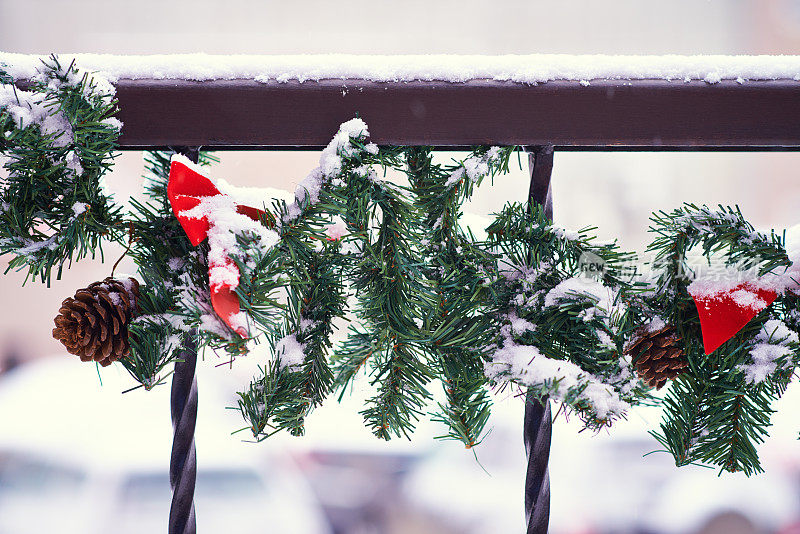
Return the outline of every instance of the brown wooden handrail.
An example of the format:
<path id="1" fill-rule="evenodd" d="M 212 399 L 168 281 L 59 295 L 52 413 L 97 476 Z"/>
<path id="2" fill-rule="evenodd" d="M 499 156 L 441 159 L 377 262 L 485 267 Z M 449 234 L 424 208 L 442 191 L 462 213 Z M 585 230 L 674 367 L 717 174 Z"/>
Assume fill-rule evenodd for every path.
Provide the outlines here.
<path id="1" fill-rule="evenodd" d="M 535 85 L 484 80 L 463 83 L 419 82 L 378 83 L 359 80 L 336 80 L 262 83 L 251 80 L 219 80 L 198 82 L 178 80 L 121 80 L 116 84 L 123 127 L 120 143 L 123 149 L 139 149 L 174 145 L 201 146 L 213 149 L 310 149 L 325 146 L 340 123 L 358 114 L 369 124 L 372 141 L 385 145 L 427 145 L 445 148 L 484 144 L 517 145 L 553 145 L 558 150 L 675 150 L 698 149 L 725 150 L 800 149 L 800 82 L 791 80 L 737 82 L 724 80 L 715 84 L 699 81 L 633 80 L 594 80 L 587 86 L 571 81 L 556 81 Z"/>

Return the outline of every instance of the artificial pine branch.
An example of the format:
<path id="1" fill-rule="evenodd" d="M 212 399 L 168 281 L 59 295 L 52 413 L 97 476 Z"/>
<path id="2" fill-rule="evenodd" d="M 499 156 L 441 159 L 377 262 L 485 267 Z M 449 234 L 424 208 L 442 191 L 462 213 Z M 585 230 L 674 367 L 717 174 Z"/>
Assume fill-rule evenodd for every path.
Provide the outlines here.
<path id="1" fill-rule="evenodd" d="M 483 370 L 482 349 L 488 342 L 487 315 L 480 312 L 484 301 L 478 297 L 485 290 L 484 266 L 491 261 L 491 257 L 473 245 L 460 229 L 458 221 L 462 202 L 470 196 L 474 186 L 488 174 L 502 171 L 507 159 L 493 158 L 494 167 L 468 177 L 463 164 L 449 168 L 433 163 L 432 148 L 421 147 L 406 149 L 407 173 L 424 221 L 426 237 L 423 252 L 427 265 L 423 271 L 436 296 L 426 301 L 423 311 L 424 327 L 430 340 L 425 345 L 445 390 L 446 404 L 439 403 L 440 412 L 434 418 L 447 426 L 447 432 L 443 437 L 460 440 L 468 449 L 479 443 L 489 416 L 491 403 L 486 390 L 487 380 Z M 470 156 L 477 160 L 481 153 Z"/>
<path id="2" fill-rule="evenodd" d="M 518 383 L 540 398 L 551 397 L 561 400 L 580 415 L 587 427 L 600 428 L 623 416 L 629 405 L 644 402 L 648 399 L 644 389 L 633 373 L 631 363 L 623 349 L 639 319 L 638 307 L 631 305 L 634 298 L 632 275 L 625 266 L 631 255 L 620 251 L 614 243 L 595 244 L 587 229 L 571 233 L 553 226 L 539 205 L 509 204 L 488 228 L 489 245 L 499 256 L 494 282 L 496 286 L 493 314 L 497 317 L 496 337 L 486 366 L 494 381 Z M 592 278 L 583 270 L 590 266 L 599 267 Z"/>
<path id="3" fill-rule="evenodd" d="M 672 212 L 653 214 L 651 231 L 656 235 L 647 250 L 656 254 L 652 266 L 655 275 L 653 290 L 643 294 L 644 307 L 648 314 L 664 317 L 677 328 L 684 342 L 683 352 L 689 363 L 688 369 L 675 380 L 664 402 L 665 410 L 660 430 L 652 433 L 675 458 L 676 464 L 701 463 L 716 466 L 725 471 L 741 471 L 749 475 L 762 471 L 756 447 L 767 437 L 773 404 L 784 392 L 797 362 L 798 342 L 786 338 L 771 340 L 772 333 L 764 330 L 782 325 L 797 333 L 797 324 L 792 324 L 790 311 L 797 306 L 797 296 L 791 292 L 779 293 L 776 301 L 753 319 L 732 338 L 707 356 L 704 351 L 698 314 L 688 287 L 696 275 L 686 257 L 696 251 L 709 266 L 719 265 L 760 276 L 777 276 L 790 264 L 781 237 L 773 233 L 767 236 L 756 232 L 737 208 L 720 207 L 717 211 L 704 206 L 686 204 Z M 772 362 L 774 370 L 761 376 L 750 375 L 754 351 L 763 350 L 766 345 L 773 345 L 771 354 L 786 354 Z"/>
<path id="4" fill-rule="evenodd" d="M 166 199 L 166 185 L 169 177 L 171 152 L 150 152 L 146 154 L 145 192 L 149 200 L 144 203 L 132 198 L 132 218 L 129 224 L 129 253 L 138 267 L 138 277 L 141 281 L 140 292 L 141 315 L 132 322 L 130 329 L 131 357 L 121 361 L 129 373 L 148 390 L 164 381 L 164 370 L 174 361 L 183 343 L 183 336 L 193 331 L 195 326 L 189 311 L 195 303 L 184 302 L 195 297 L 185 295 L 186 288 L 207 282 L 201 252 L 192 247 Z"/>
<path id="5" fill-rule="evenodd" d="M 0 255 L 12 254 L 8 269 L 27 269 L 28 276 L 49 283 L 54 267 L 58 279 L 65 264 L 102 252 L 102 240 L 116 240 L 125 234 L 120 230 L 121 214 L 101 189 L 100 178 L 111 166 L 120 124 L 113 116 L 117 109 L 112 86 L 103 80 L 80 73 L 73 64 L 65 67 L 53 56 L 39 67 L 37 77 L 27 81 L 27 90 L 15 88 L 16 81 L 4 73 L 0 78 L 0 144 L 0 151 L 9 159 L 3 164 L 9 176 L 0 185 Z"/>
<path id="6" fill-rule="evenodd" d="M 705 355 L 700 344 L 696 343 L 689 349 L 691 373 L 679 379 L 665 401 L 665 414 L 660 431 L 653 434 L 675 457 L 678 465 L 696 462 L 719 466 L 723 470 L 734 472 L 741 471 L 748 475 L 762 471 L 756 448 L 768 434 L 773 403 L 782 395 L 786 385 L 786 371 L 780 371 L 763 382 L 751 383 L 745 382 L 741 366 L 747 361 L 753 338 L 773 312 L 764 312 L 712 355 Z M 692 414 L 691 419 L 686 420 L 686 414 Z"/>
<path id="7" fill-rule="evenodd" d="M 368 364 L 378 393 L 367 401 L 370 406 L 361 412 L 367 424 L 379 438 L 388 439 L 393 435 L 408 436 L 421 414 L 429 395 L 425 387 L 432 374 L 420 348 L 421 336 L 414 319 L 418 317 L 420 304 L 429 296 L 419 281 L 419 266 L 414 256 L 419 247 L 419 239 L 414 223 L 417 214 L 404 189 L 381 181 L 371 166 L 398 167 L 400 161 L 396 149 L 353 150 L 353 156 L 343 159 L 340 186 L 332 189 L 327 200 L 331 211 L 339 214 L 351 235 L 345 240 L 358 251 L 347 256 L 350 264 L 345 274 L 359 301 L 355 313 L 362 323 L 363 330 L 356 330 L 340 348 L 335 359 L 337 387 L 345 388 L 357 370 Z"/>
<path id="8" fill-rule="evenodd" d="M 413 319 L 418 316 L 418 307 L 425 297 L 418 281 L 418 267 L 411 255 L 413 230 L 408 222 L 414 210 L 391 185 L 375 183 L 369 188 L 375 207 L 379 209 L 376 238 L 364 241 L 364 256 L 362 265 L 358 268 L 354 285 L 360 299 L 358 313 L 380 348 L 373 357 L 373 384 L 377 384 L 378 393 L 367 401 L 371 406 L 361 412 L 367 423 L 378 437 L 388 440 L 391 435 L 408 436 L 422 412 L 429 394 L 424 385 L 431 379 L 431 372 L 419 349 L 420 333 Z"/>
<path id="9" fill-rule="evenodd" d="M 328 359 L 335 319 L 343 316 L 345 307 L 345 296 L 341 275 L 341 267 L 336 245 L 325 241 L 324 234 L 316 230 L 321 214 L 309 206 L 300 217 L 284 223 L 281 228 L 282 239 L 280 247 L 281 269 L 287 273 L 288 300 L 283 335 L 291 335 L 303 347 L 304 359 L 300 365 L 288 366 L 280 362 L 265 369 L 266 374 L 252 383 L 248 392 L 240 394 L 240 410 L 250 422 L 255 434 L 270 433 L 275 429 L 288 429 L 293 435 L 303 435 L 305 417 L 327 397 L 333 385 L 333 374 L 328 363 Z M 283 215 L 287 213 L 285 208 L 278 208 L 278 213 Z M 272 346 L 280 340 L 272 336 Z M 252 406 L 253 399 L 261 404 Z"/>
<path id="10" fill-rule="evenodd" d="M 340 242 L 326 239 L 325 227 L 330 221 L 332 201 L 326 198 L 332 182 L 341 182 L 341 176 L 364 166 L 362 159 L 375 151 L 364 145 L 365 135 L 361 134 L 357 123 L 351 123 L 356 127 L 353 131 L 342 128 L 337 136 L 323 153 L 320 168 L 311 173 L 311 189 L 317 189 L 316 198 L 306 189 L 299 189 L 294 206 L 287 206 L 280 202 L 274 207 L 282 240 L 277 248 L 278 272 L 285 273 L 284 281 L 287 291 L 286 315 L 283 327 L 279 332 L 271 327 L 267 330 L 267 341 L 275 348 L 288 339 L 302 347 L 303 355 L 302 362 L 285 363 L 277 353 L 276 360 L 262 370 L 263 376 L 254 380 L 246 392 L 240 393 L 239 408 L 255 434 L 262 439 L 281 429 L 286 429 L 295 435 L 303 435 L 305 417 L 326 398 L 332 389 L 334 378 L 328 359 L 335 319 L 344 315 L 346 297 L 343 284 L 344 259 L 339 250 Z M 250 272 L 253 279 L 261 278 L 265 272 L 263 268 L 248 269 L 243 259 L 253 262 L 252 253 L 245 252 L 239 265 L 241 272 Z M 245 301 L 259 292 L 246 282 L 239 287 L 240 299 Z M 266 326 L 261 320 L 262 329 Z"/>

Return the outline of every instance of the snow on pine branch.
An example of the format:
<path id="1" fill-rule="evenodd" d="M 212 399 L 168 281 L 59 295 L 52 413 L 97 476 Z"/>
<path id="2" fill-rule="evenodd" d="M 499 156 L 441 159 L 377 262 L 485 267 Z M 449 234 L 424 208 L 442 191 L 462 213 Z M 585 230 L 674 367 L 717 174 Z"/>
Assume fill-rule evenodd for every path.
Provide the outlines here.
<path id="1" fill-rule="evenodd" d="M 617 349 L 610 333 L 617 329 L 615 318 L 624 312 L 625 308 L 619 301 L 617 289 L 603 285 L 599 280 L 583 277 L 569 277 L 549 289 L 537 287 L 542 274 L 553 268 L 547 263 L 536 268 L 514 265 L 507 261 L 500 261 L 501 275 L 507 282 L 518 286 L 517 293 L 511 296 L 511 310 L 503 315 L 498 346 L 493 348 L 484 367 L 484 373 L 491 380 L 498 382 L 508 381 L 530 387 L 539 394 L 559 400 L 588 415 L 597 422 L 606 422 L 623 415 L 630 405 L 623 397 L 631 392 L 638 381 L 631 372 L 629 357 L 619 358 L 615 369 L 610 368 L 600 376 L 587 371 L 571 361 L 547 357 L 536 345 L 517 343 L 530 332 L 537 333 L 536 323 L 543 320 L 544 314 L 565 313 L 571 317 L 574 312 L 559 310 L 564 305 L 577 306 L 576 320 L 581 321 L 601 321 L 594 328 L 599 345 L 590 350 Z M 520 316 L 532 317 L 526 310 L 541 318 L 533 322 Z"/>
<path id="2" fill-rule="evenodd" d="M 280 339 L 276 344 L 274 354 L 279 364 L 280 368 L 288 368 L 289 370 L 296 371 L 303 365 L 305 358 L 305 347 L 297 339 L 295 334 L 290 334 Z"/>
<path id="3" fill-rule="evenodd" d="M 767 378 L 780 368 L 789 363 L 789 359 L 800 342 L 797 333 L 789 329 L 783 321 L 772 319 L 766 321 L 762 328 L 753 340 L 754 344 L 749 351 L 751 362 L 738 366 L 744 372 L 747 382 L 752 384 L 764 382 Z"/>
<path id="4" fill-rule="evenodd" d="M 193 279 L 191 265 L 202 260 L 199 250 L 188 251 L 188 257 L 173 257 L 168 259 L 167 264 L 176 282 L 168 282 L 167 287 L 176 293 L 177 308 L 183 310 L 191 310 L 197 317 L 199 321 L 198 329 L 212 334 L 229 341 L 232 337 L 230 330 L 216 313 L 211 305 L 211 297 L 209 289 L 201 284 L 196 283 Z M 189 315 L 178 313 L 169 312 L 162 315 L 163 319 L 170 323 L 177 331 L 190 332 L 196 327 L 189 319 Z"/>
<path id="5" fill-rule="evenodd" d="M 462 82 L 486 79 L 531 84 L 560 80 L 575 81 L 587 86 L 591 80 L 627 80 L 660 79 L 682 81 L 702 80 L 710 84 L 730 79 L 742 83 L 751 80 L 800 80 L 800 56 L 752 56 L 694 55 L 631 56 L 543 54 L 490 56 L 482 55 L 357 55 L 337 54 L 315 55 L 213 55 L 203 54 L 128 56 L 79 54 L 61 56 L 66 62 L 74 58 L 85 69 L 102 73 L 113 81 L 124 79 L 183 79 L 187 80 L 248 79 L 263 82 L 317 81 L 327 79 L 384 82 L 435 81 Z M 9 74 L 19 80 L 34 77 L 42 56 L 0 52 L 0 63 L 6 63 Z"/>
<path id="6" fill-rule="evenodd" d="M 541 394 L 572 405 L 585 405 L 598 420 L 609 420 L 623 415 L 631 405 L 620 398 L 613 386 L 584 371 L 577 365 L 569 361 L 552 359 L 545 356 L 534 346 L 520 345 L 513 340 L 512 330 L 518 331 L 528 326 L 513 321 L 501 328 L 502 345 L 491 354 L 491 359 L 485 363 L 484 372 L 489 379 L 500 382 L 511 381 L 533 388 Z"/>
<path id="7" fill-rule="evenodd" d="M 443 186 L 449 187 L 462 182 L 465 178 L 472 183 L 477 184 L 491 172 L 491 165 L 499 165 L 501 158 L 501 147 L 493 146 L 489 150 L 482 154 L 472 154 L 459 165 L 451 174 Z"/>
<path id="8" fill-rule="evenodd" d="M 290 221 L 299 217 L 305 204 L 313 204 L 319 201 L 319 195 L 325 183 L 338 177 L 341 172 L 344 158 L 356 156 L 360 148 L 353 144 L 352 140 L 363 140 L 369 137 L 369 132 L 366 124 L 361 118 L 354 118 L 341 124 L 336 134 L 320 155 L 319 166 L 310 172 L 306 178 L 297 186 L 295 193 L 295 202 L 287 206 L 287 212 L 284 217 L 284 221 Z M 363 149 L 368 153 L 374 155 L 378 153 L 378 146 L 370 142 Z"/>
<path id="9" fill-rule="evenodd" d="M 55 233 L 46 238 L 38 240 L 21 237 L 0 239 L 0 246 L 7 247 L 13 247 L 16 255 L 23 258 L 30 262 L 36 262 L 38 253 L 47 250 L 55 251 L 66 243 L 66 232 L 59 233 Z M 82 215 L 89 209 L 89 205 L 82 202 L 75 202 L 72 207 L 72 214 L 66 222 L 66 225 L 72 225 L 77 223 Z M 7 209 L 6 205 L 3 209 Z"/>
<path id="10" fill-rule="evenodd" d="M 65 147 L 73 142 L 73 132 L 72 127 L 62 111 L 54 112 L 47 94 L 20 90 L 11 85 L 0 85 L 0 109 L 9 115 L 15 123 L 16 128 L 20 130 L 37 125 L 43 136 L 47 136 L 54 147 Z"/>
<path id="11" fill-rule="evenodd" d="M 546 307 L 555 306 L 567 302 L 573 302 L 577 300 L 589 300 L 592 304 L 581 311 L 578 317 L 586 322 L 596 318 L 600 318 L 610 330 L 613 322 L 612 318 L 616 315 L 624 313 L 626 307 L 619 300 L 618 289 L 604 285 L 599 281 L 592 278 L 581 276 L 567 278 L 548 291 L 543 301 Z"/>
<path id="12" fill-rule="evenodd" d="M 36 125 L 43 136 L 48 136 L 53 147 L 64 147 L 74 142 L 73 128 L 65 113 L 54 101 L 57 95 L 66 88 L 81 88 L 84 99 L 96 97 L 110 99 L 115 93 L 115 87 L 102 76 L 94 76 L 85 84 L 83 75 L 71 66 L 65 68 L 57 64 L 52 60 L 37 60 L 24 78 L 44 85 L 45 91 L 27 91 L 17 88 L 12 84 L 0 84 L 0 108 L 11 117 L 17 128 L 21 130 Z M 67 167 L 79 174 L 82 170 L 77 155 L 71 151 L 66 160 Z M 118 119 L 112 118 L 103 122 L 111 129 L 120 130 L 122 125 Z M 0 58 L 0 69 L 8 68 Z M 11 73 L 13 78 L 21 79 L 13 75 L 13 67 Z"/>

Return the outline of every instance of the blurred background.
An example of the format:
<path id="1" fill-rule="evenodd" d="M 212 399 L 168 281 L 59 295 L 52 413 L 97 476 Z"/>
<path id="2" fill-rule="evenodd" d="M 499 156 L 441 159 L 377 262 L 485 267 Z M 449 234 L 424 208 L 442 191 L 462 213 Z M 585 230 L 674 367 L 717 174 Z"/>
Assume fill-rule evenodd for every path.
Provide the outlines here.
<path id="1" fill-rule="evenodd" d="M 243 0 L 212 1 L 0 0 L 0 50 L 21 53 L 88 52 L 127 54 L 204 52 L 218 54 L 357 53 L 800 54 L 800 2 L 788 0 L 675 0 L 660 3 L 631 0 L 544 2 L 529 0 L 421 0 L 356 2 Z M 309 418 L 306 438 L 277 437 L 258 445 L 247 443 L 236 413 L 224 408 L 235 405 L 234 392 L 248 381 L 264 355 L 252 354 L 229 369 L 207 353 L 199 370 L 198 476 L 197 509 L 199 532 L 220 531 L 353 534 L 515 533 L 525 530 L 522 501 L 525 460 L 522 438 L 522 400 L 509 392 L 496 398 L 489 438 L 473 454 L 455 443 L 434 440 L 439 428 L 424 422 L 412 441 L 379 442 L 362 427 L 358 398 L 330 403 Z M 167 470 L 171 435 L 167 388 L 119 394 L 134 384 L 115 367 L 99 373 L 65 354 L 50 334 L 59 303 L 77 289 L 108 275 L 120 251 L 108 248 L 105 263 L 84 260 L 47 288 L 10 273 L 0 280 L 4 305 L 0 309 L 0 532 L 152 532 L 164 529 L 169 505 Z M 590 435 L 562 416 L 555 422 L 551 464 L 552 533 L 696 533 L 800 532 L 800 427 L 794 414 L 800 396 L 795 385 L 781 401 L 770 440 L 761 448 L 766 474 L 749 479 L 699 468 L 676 469 L 664 453 L 643 456 L 659 447 L 646 431 L 659 423 L 659 410 L 636 410 L 609 433 Z M 641 251 L 647 242 L 648 215 L 653 210 L 673 208 L 682 202 L 737 204 L 760 229 L 782 229 L 800 222 L 800 183 L 796 179 L 800 155 L 788 153 L 742 154 L 556 153 L 553 176 L 555 220 L 567 228 L 596 225 L 602 238 L 618 238 L 624 247 Z M 223 152 L 213 173 L 235 185 L 258 185 L 291 191 L 315 164 L 319 154 L 296 152 Z M 468 209 L 478 223 L 506 201 L 525 199 L 529 179 L 524 165 L 480 190 Z M 141 193 L 142 154 L 125 151 L 106 180 L 120 201 Z"/>

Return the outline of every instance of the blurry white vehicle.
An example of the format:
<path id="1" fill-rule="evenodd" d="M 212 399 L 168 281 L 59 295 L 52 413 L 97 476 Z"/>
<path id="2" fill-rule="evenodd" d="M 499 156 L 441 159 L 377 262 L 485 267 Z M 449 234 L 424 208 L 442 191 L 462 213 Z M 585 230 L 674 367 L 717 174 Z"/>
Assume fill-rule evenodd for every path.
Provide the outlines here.
<path id="1" fill-rule="evenodd" d="M 164 532 L 167 525 L 171 496 L 168 473 L 171 439 L 168 384 L 147 393 L 140 389 L 122 396 L 130 380 L 114 368 L 102 370 L 103 387 L 93 369 L 67 356 L 26 365 L 0 379 L 0 534 L 21 534 L 51 532 L 89 534 L 111 532 L 122 534 Z M 242 438 L 229 433 L 241 424 L 236 413 L 225 419 L 224 407 L 233 403 L 215 394 L 214 384 L 201 379 L 197 442 L 198 471 L 195 503 L 199 533 L 240 532 L 277 532 L 289 534 L 330 534 L 321 508 L 289 458 L 264 452 L 264 447 L 241 443 Z"/>
<path id="2" fill-rule="evenodd" d="M 692 466 L 676 468 L 669 454 L 658 453 L 642 457 L 660 446 L 645 430 L 657 425 L 660 415 L 655 409 L 639 409 L 615 429 L 594 436 L 587 432 L 579 433 L 580 425 L 559 420 L 554 427 L 550 466 L 551 488 L 550 533 L 653 533 L 674 534 L 703 532 L 710 521 L 733 513 L 756 532 L 784 531 L 800 518 L 800 487 L 797 466 L 798 452 L 794 424 L 788 434 L 776 428 L 772 440 L 761 449 L 766 473 L 749 478 L 742 475 L 719 474 L 716 470 Z M 445 443 L 416 466 L 404 485 L 404 496 L 457 532 L 468 534 L 490 534 L 524 531 L 523 493 L 526 461 L 522 436 L 522 401 L 514 399 L 495 405 L 492 421 L 493 431 L 475 451 L 480 464 L 457 444 Z M 791 390 L 782 401 L 790 413 L 797 400 Z"/>

